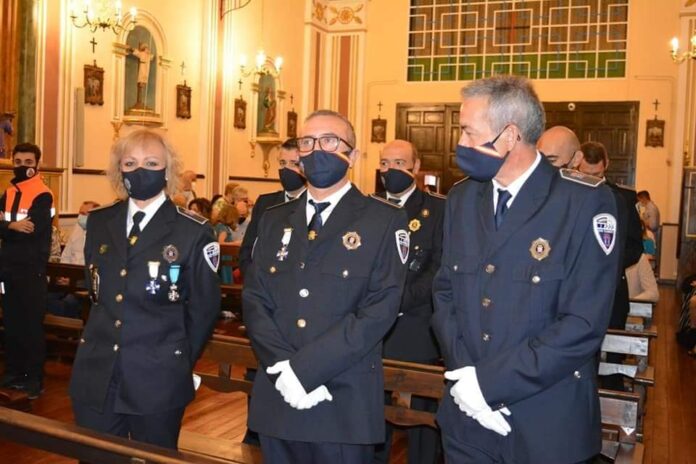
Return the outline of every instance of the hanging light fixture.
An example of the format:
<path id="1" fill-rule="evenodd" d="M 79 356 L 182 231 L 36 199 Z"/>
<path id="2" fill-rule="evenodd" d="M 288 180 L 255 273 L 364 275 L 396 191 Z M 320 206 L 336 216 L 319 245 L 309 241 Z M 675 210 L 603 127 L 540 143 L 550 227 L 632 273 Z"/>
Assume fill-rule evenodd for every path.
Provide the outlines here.
<path id="1" fill-rule="evenodd" d="M 688 58 L 696 59 L 696 33 L 690 37 L 690 49 L 685 51 L 681 52 L 679 46 L 679 39 L 676 37 L 672 38 L 671 42 L 671 57 L 675 63 L 681 63 Z"/>
<path id="2" fill-rule="evenodd" d="M 273 65 L 270 67 L 267 61 L 267 56 L 261 48 L 257 53 L 255 59 L 255 66 L 252 68 L 248 68 L 248 63 L 247 56 L 243 54 L 239 57 L 240 73 L 243 77 L 248 77 L 254 74 L 268 74 L 277 77 L 279 76 L 284 62 L 283 58 L 280 56 L 275 57 L 273 61 Z"/>
<path id="3" fill-rule="evenodd" d="M 100 29 L 104 31 L 111 29 L 115 35 L 125 31 L 131 31 L 135 27 L 137 20 L 137 10 L 134 6 L 129 9 L 130 17 L 128 21 L 124 20 L 122 13 L 122 2 L 119 0 L 112 1 L 100 0 L 96 0 L 94 6 L 92 1 L 88 0 L 83 0 L 82 12 L 78 12 L 78 8 L 74 2 L 71 3 L 70 10 L 70 17 L 74 26 L 78 28 L 87 28 L 93 33 Z"/>

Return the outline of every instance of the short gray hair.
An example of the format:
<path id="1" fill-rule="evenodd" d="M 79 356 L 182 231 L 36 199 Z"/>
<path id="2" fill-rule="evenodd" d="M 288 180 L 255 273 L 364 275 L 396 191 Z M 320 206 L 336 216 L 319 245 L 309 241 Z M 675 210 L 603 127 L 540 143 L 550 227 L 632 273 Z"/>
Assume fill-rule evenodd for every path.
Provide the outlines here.
<path id="1" fill-rule="evenodd" d="M 317 110 L 315 111 L 305 118 L 305 122 L 306 122 L 315 117 L 326 116 L 333 117 L 338 119 L 342 121 L 346 126 L 348 130 L 347 138 L 347 142 L 355 149 L 356 141 L 355 131 L 351 122 L 343 115 L 337 112 L 332 110 L 323 109 L 321 110 Z"/>
<path id="2" fill-rule="evenodd" d="M 530 81 L 526 78 L 509 75 L 504 75 L 473 81 L 461 90 L 462 99 L 481 97 L 488 99 L 488 123 L 494 132 L 499 133 L 507 124 L 515 124 L 520 130 L 523 141 L 531 145 L 535 145 L 543 132 L 545 127 L 545 114 L 544 109 Z"/>

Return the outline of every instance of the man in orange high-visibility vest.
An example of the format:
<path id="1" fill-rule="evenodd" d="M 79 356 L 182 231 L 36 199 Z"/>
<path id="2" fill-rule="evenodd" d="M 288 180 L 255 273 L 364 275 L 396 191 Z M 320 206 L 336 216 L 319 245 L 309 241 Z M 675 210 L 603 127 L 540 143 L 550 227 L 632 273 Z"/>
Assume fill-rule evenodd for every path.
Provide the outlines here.
<path id="1" fill-rule="evenodd" d="M 13 151 L 14 177 L 10 186 L 0 198 L 0 292 L 2 296 L 3 317 L 5 328 L 5 369 L 1 386 L 26 391 L 31 399 L 38 397 L 42 389 L 45 343 L 42 323 L 46 304 L 46 267 L 49 255 L 51 238 L 51 220 L 53 213 L 53 195 L 37 173 L 41 152 L 38 146 L 26 143 L 16 145 Z"/>

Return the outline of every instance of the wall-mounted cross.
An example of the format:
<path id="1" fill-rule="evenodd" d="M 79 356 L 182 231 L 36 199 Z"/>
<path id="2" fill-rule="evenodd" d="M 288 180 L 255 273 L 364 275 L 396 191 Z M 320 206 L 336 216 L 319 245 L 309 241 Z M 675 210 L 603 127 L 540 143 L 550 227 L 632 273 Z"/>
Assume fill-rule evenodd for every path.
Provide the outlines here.
<path id="1" fill-rule="evenodd" d="M 243 80 L 242 82 L 241 76 L 238 82 L 239 89 L 240 93 L 242 89 Z"/>
<path id="2" fill-rule="evenodd" d="M 186 66 L 184 61 L 183 60 L 180 66 L 181 70 L 181 72 L 182 76 L 183 76 L 185 72 Z"/>
<path id="3" fill-rule="evenodd" d="M 658 106 L 659 108 L 660 103 L 658 99 L 654 99 L 656 100 L 652 103 L 655 107 L 655 111 L 657 112 L 658 110 Z"/>
<path id="4" fill-rule="evenodd" d="M 377 106 L 378 106 L 379 113 L 381 113 L 381 110 L 383 105 L 381 101 L 380 101 Z"/>
<path id="5" fill-rule="evenodd" d="M 293 105 L 294 99 L 294 97 L 292 93 L 290 96 L 290 101 L 291 105 Z"/>
<path id="6" fill-rule="evenodd" d="M 96 40 L 95 39 L 93 35 L 91 42 L 90 40 L 90 44 L 92 44 L 92 49 L 93 55 L 95 52 L 95 48 L 97 44 Z"/>

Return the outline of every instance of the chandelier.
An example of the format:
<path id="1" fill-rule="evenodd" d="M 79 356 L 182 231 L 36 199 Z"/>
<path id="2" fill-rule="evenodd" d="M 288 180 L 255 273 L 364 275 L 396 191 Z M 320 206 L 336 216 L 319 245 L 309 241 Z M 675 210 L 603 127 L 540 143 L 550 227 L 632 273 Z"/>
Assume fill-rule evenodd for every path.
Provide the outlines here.
<path id="1" fill-rule="evenodd" d="M 688 58 L 696 58 L 696 33 L 690 37 L 690 49 L 680 53 L 679 45 L 679 41 L 677 37 L 674 37 L 671 41 L 671 57 L 675 63 L 681 63 Z"/>
<path id="2" fill-rule="evenodd" d="M 130 18 L 127 22 L 123 19 L 122 10 L 122 2 L 119 0 L 112 1 L 102 0 L 97 0 L 93 2 L 89 0 L 84 0 L 81 13 L 78 13 L 78 8 L 73 1 L 70 8 L 72 24 L 78 28 L 87 28 L 93 33 L 100 29 L 103 31 L 110 29 L 117 35 L 123 31 L 131 31 L 135 27 L 137 10 L 134 6 L 129 9 Z M 95 3 L 94 7 L 91 3 Z"/>
<path id="3" fill-rule="evenodd" d="M 267 56 L 263 50 L 259 50 L 255 58 L 255 65 L 252 69 L 247 67 L 247 56 L 243 54 L 239 57 L 240 72 L 243 77 L 248 77 L 253 74 L 268 74 L 275 77 L 279 76 L 284 61 L 281 56 L 277 56 L 273 61 L 273 67 L 267 65 Z"/>

